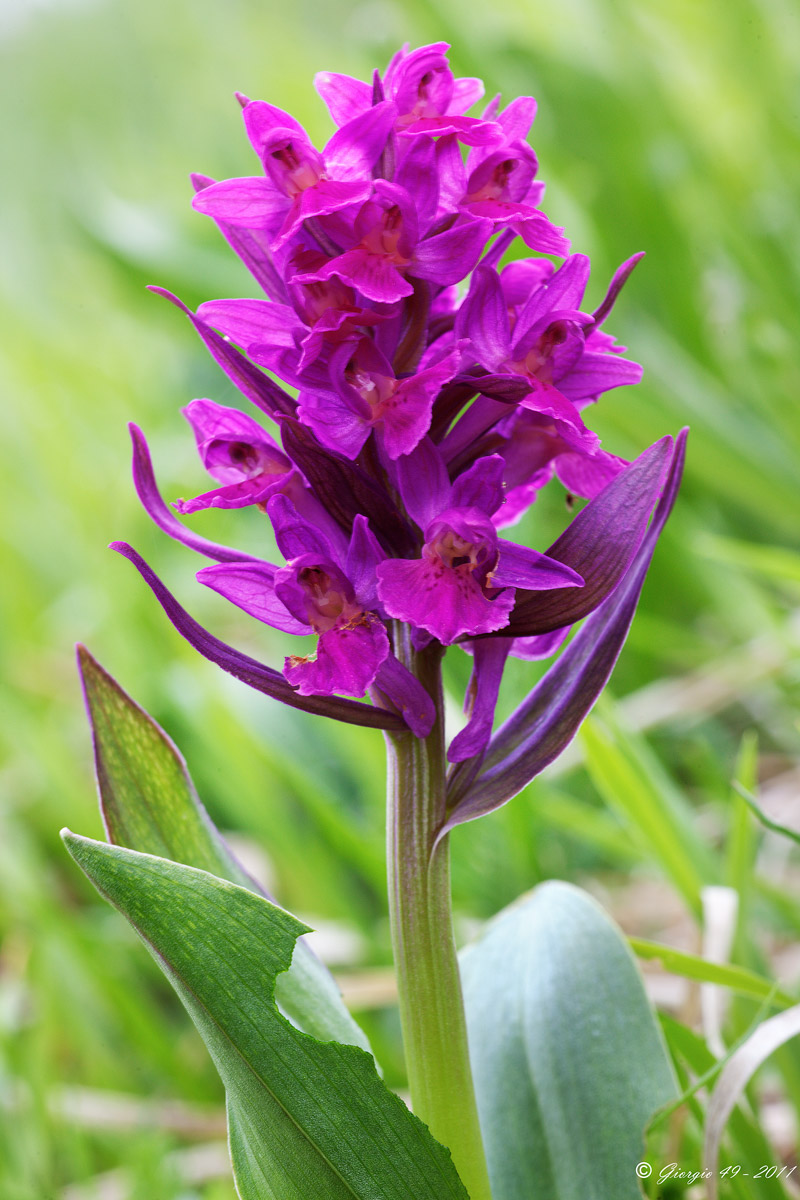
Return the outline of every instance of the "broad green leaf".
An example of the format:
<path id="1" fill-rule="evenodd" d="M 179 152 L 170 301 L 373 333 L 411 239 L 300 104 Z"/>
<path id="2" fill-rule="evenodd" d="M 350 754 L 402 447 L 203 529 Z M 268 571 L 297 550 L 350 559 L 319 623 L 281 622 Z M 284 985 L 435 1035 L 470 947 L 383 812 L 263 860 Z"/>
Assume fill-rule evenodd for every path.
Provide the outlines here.
<path id="1" fill-rule="evenodd" d="M 168 976 L 204 1039 L 227 1090 L 234 1173 L 242 1200 L 430 1200 L 468 1200 L 448 1153 L 380 1080 L 371 1056 L 359 1048 L 334 1042 L 322 1043 L 298 1030 L 280 1014 L 273 1001 L 274 979 L 289 967 L 296 938 L 308 928 L 261 896 L 202 871 L 148 855 L 86 839 L 64 831 L 66 847 L 100 892 L 128 918 Z"/>
<path id="2" fill-rule="evenodd" d="M 626 940 L 594 900 L 572 885 L 549 881 L 499 915 L 488 927 L 482 938 L 462 954 L 462 972 L 473 1070 L 494 1200 L 640 1200 L 635 1166 L 643 1158 L 645 1126 L 657 1108 L 676 1096 L 676 1085 L 660 1032 Z"/>
<path id="3" fill-rule="evenodd" d="M 117 684 L 84 647 L 79 647 L 78 658 L 93 735 L 98 788 L 105 827 L 110 843 L 198 868 L 251 890 L 261 889 L 241 867 L 212 823 L 195 790 L 182 755 L 157 723 Z M 297 942 L 290 970 L 278 978 L 275 997 L 289 1017 L 305 1031 L 317 1037 L 355 1044 L 370 1050 L 365 1034 L 347 1011 L 332 975 L 302 941 Z"/>
<path id="4" fill-rule="evenodd" d="M 773 1000 L 775 1004 L 787 1007 L 797 1003 L 792 997 L 777 988 L 764 977 L 746 968 L 734 965 L 714 963 L 700 957 L 646 939 L 630 938 L 629 943 L 634 953 L 640 958 L 648 960 L 659 960 L 667 971 L 692 980 L 724 986 L 737 993 L 761 1000 Z"/>

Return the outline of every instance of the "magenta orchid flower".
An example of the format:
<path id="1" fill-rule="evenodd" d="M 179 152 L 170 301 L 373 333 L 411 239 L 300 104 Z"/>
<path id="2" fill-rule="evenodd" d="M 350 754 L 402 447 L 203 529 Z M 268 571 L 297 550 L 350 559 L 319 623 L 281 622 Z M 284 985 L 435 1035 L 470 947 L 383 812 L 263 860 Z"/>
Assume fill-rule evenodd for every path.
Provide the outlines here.
<path id="1" fill-rule="evenodd" d="M 298 274 L 294 280 L 303 283 L 320 281 L 335 276 L 350 284 L 370 300 L 385 303 L 392 303 L 412 295 L 414 290 L 409 277 L 445 286 L 458 282 L 474 268 L 492 230 L 491 222 L 484 220 L 469 220 L 426 238 L 420 238 L 418 213 L 411 194 L 400 185 L 379 179 L 375 184 L 375 196 L 361 207 L 353 223 L 352 246 L 315 271 Z"/>
<path id="2" fill-rule="evenodd" d="M 405 377 L 397 378 L 391 365 L 374 341 L 363 336 L 357 343 L 342 343 L 330 357 L 330 370 L 333 393 L 301 392 L 298 411 L 301 421 L 312 429 L 320 443 L 351 458 L 357 458 L 373 428 L 379 435 L 381 444 L 392 461 L 411 453 L 430 428 L 434 400 L 444 386 L 451 381 L 458 369 L 461 356 L 460 347 L 456 346 L 436 362 Z"/>
<path id="3" fill-rule="evenodd" d="M 398 462 L 396 481 L 406 509 L 423 532 L 422 554 L 417 560 L 390 559 L 377 565 L 378 595 L 389 615 L 428 632 L 446 646 L 462 637 L 495 632 L 508 624 L 517 588 L 537 590 L 582 586 L 583 580 L 575 570 L 539 552 L 499 539 L 491 519 L 503 502 L 502 479 L 504 464 L 500 455 L 480 459 L 451 486 L 442 457 L 431 442 Z"/>
<path id="4" fill-rule="evenodd" d="M 215 183 L 197 193 L 193 203 L 196 210 L 228 224 L 263 230 L 271 239 L 274 250 L 285 244 L 301 227 L 306 220 L 334 213 L 366 200 L 372 190 L 371 169 L 382 152 L 396 116 L 395 106 L 388 102 L 367 109 L 335 133 L 321 153 L 315 150 L 303 128 L 288 113 L 263 102 L 246 103 L 243 112 L 246 131 L 263 167 L 264 176 L 238 178 Z"/>
<path id="5" fill-rule="evenodd" d="M 186 514 L 210 507 L 237 508 L 264 502 L 278 491 L 298 491 L 303 487 L 297 470 L 268 433 L 254 420 L 238 410 L 225 407 L 207 399 L 199 399 L 191 402 L 183 411 L 194 432 L 200 457 L 209 474 L 222 485 L 189 501 L 180 500 L 175 503 L 177 511 Z"/>
<path id="6" fill-rule="evenodd" d="M 490 144 L 502 134 L 493 122 L 463 115 L 485 93 L 482 81 L 472 78 L 455 78 L 446 57 L 449 44 L 440 42 L 411 51 L 407 44 L 392 58 L 381 81 L 383 93 L 397 108 L 396 129 L 407 137 L 452 134 L 468 145 Z M 315 77 L 315 85 L 336 124 L 342 126 L 367 110 L 373 104 L 373 87 L 346 75 L 322 72 Z"/>

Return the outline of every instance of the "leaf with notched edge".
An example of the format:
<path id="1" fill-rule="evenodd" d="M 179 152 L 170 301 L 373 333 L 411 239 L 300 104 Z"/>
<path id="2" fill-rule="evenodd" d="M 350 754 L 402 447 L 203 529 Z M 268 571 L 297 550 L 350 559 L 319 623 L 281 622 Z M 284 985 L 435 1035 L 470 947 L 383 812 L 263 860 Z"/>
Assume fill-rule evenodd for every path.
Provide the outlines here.
<path id="1" fill-rule="evenodd" d="M 432 1200 L 469 1200 L 448 1152 L 380 1080 L 371 1056 L 355 1046 L 319 1041 L 297 1030 L 278 1010 L 273 999 L 275 979 L 289 967 L 296 938 L 308 928 L 261 896 L 196 869 L 63 832 L 66 847 L 99 891 L 127 917 L 171 981 L 205 1041 L 225 1085 L 228 1098 L 231 1150 L 237 1187 L 242 1200 Z"/>

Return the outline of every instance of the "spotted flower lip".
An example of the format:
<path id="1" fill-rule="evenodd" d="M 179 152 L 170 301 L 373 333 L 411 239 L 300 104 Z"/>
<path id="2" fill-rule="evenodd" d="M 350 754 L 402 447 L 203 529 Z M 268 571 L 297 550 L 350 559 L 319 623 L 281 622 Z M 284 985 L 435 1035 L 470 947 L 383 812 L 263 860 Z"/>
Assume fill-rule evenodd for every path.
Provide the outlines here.
<path id="1" fill-rule="evenodd" d="M 389 559 L 377 566 L 378 595 L 388 614 L 433 635 L 445 645 L 464 637 L 493 633 L 507 625 L 515 602 L 515 588 L 538 590 L 583 586 L 580 574 L 557 560 L 499 538 L 491 519 L 501 505 L 503 460 L 498 455 L 480 459 L 451 486 L 441 457 L 432 443 L 422 443 L 417 452 L 398 461 L 397 484 L 409 512 L 424 532 L 421 558 L 417 560 Z"/>
<path id="2" fill-rule="evenodd" d="M 201 628 L 132 549 L 121 545 L 177 629 L 203 655 L 259 691 L 296 707 L 388 731 L 429 735 L 437 705 L 408 666 L 457 642 L 474 658 L 463 729 L 450 744 L 452 810 L 470 814 L 496 803 L 574 733 L 576 716 L 619 650 L 652 547 L 676 494 L 684 442 L 662 439 L 628 463 L 602 446 L 590 423 L 590 406 L 609 389 L 638 382 L 641 371 L 603 326 L 641 254 L 625 260 L 594 311 L 584 303 L 591 265 L 541 209 L 544 191 L 536 155 L 527 140 L 537 107 L 532 97 L 490 101 L 479 117 L 467 112 L 484 94 L 480 80 L 455 77 L 443 41 L 413 49 L 404 45 L 371 84 L 325 72 L 315 82 L 338 128 L 320 150 L 293 116 L 274 105 L 240 96 L 244 126 L 262 173 L 219 181 L 193 174 L 194 209 L 212 217 L 260 292 L 204 301 L 194 313 L 172 294 L 156 288 L 185 313 L 209 352 L 259 418 L 205 397 L 184 409 L 213 488 L 170 507 L 160 493 L 143 433 L 132 427 L 134 481 L 143 505 L 161 531 L 211 561 L 197 579 L 264 625 L 311 640 L 311 653 L 288 653 L 281 671 L 265 666 Z M 548 657 L 559 652 L 544 681 L 520 709 L 548 741 L 546 753 L 520 727 L 491 740 L 505 661 Z M 553 479 L 586 503 L 544 553 L 504 538 L 500 531 L 520 520 Z M 276 563 L 202 536 L 203 511 L 212 507 L 262 532 L 270 522 L 279 554 Z M 503 262 L 517 237 L 535 254 L 564 257 L 560 266 L 541 256 Z M 500 769 L 498 745 L 513 765 Z M 588 623 L 561 649 L 578 621 Z M 553 697 L 553 720 L 543 709 Z"/>

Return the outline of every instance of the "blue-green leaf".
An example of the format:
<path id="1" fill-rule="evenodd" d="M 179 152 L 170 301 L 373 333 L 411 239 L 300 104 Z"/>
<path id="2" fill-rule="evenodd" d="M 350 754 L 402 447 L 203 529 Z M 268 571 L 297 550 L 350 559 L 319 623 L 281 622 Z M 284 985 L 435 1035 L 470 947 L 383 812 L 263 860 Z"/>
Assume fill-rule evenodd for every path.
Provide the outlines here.
<path id="1" fill-rule="evenodd" d="M 434 1140 L 427 1129 L 380 1080 L 371 1056 L 355 1046 L 319 1041 L 300 1031 L 281 1015 L 273 1000 L 275 978 L 289 967 L 296 938 L 307 930 L 299 921 L 261 896 L 204 872 L 156 857 L 82 838 L 64 831 L 67 848 L 98 890 L 128 918 L 168 976 L 204 1039 L 227 1089 L 234 1172 L 240 1196 L 245 1200 L 468 1200 L 448 1151 Z"/>
<path id="2" fill-rule="evenodd" d="M 198 868 L 252 890 L 261 890 L 236 860 L 211 821 L 196 792 L 182 755 L 165 733 L 81 645 L 78 649 L 78 660 L 93 737 L 98 788 L 106 832 L 111 843 Z M 370 1050 L 366 1036 L 347 1010 L 331 974 L 301 939 L 297 943 L 290 970 L 278 978 L 275 995 L 282 1008 L 299 1027 L 315 1036 L 354 1044 Z"/>
<path id="3" fill-rule="evenodd" d="M 462 953 L 462 971 L 473 1072 L 494 1200 L 639 1200 L 641 1193 L 635 1169 L 644 1152 L 644 1128 L 656 1109 L 677 1095 L 675 1080 L 657 1023 L 625 938 L 593 899 L 572 885 L 549 881 L 496 917 L 479 941 Z"/>

